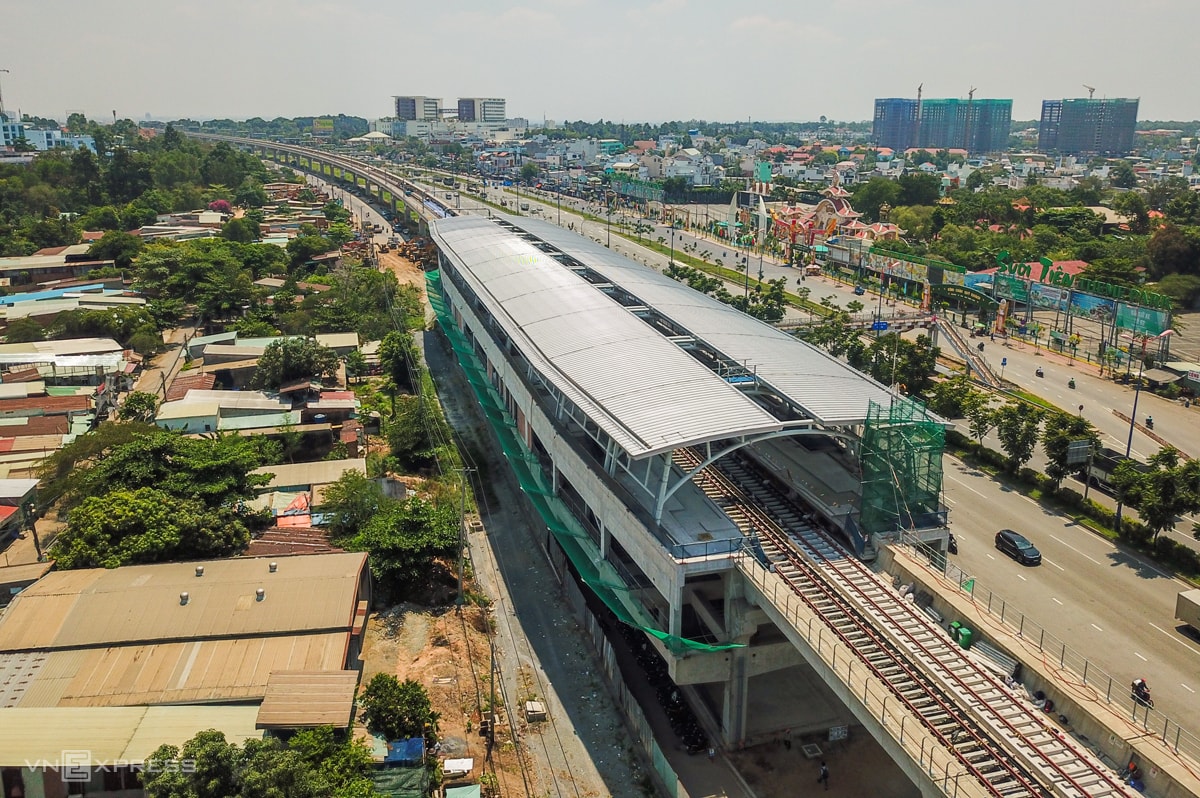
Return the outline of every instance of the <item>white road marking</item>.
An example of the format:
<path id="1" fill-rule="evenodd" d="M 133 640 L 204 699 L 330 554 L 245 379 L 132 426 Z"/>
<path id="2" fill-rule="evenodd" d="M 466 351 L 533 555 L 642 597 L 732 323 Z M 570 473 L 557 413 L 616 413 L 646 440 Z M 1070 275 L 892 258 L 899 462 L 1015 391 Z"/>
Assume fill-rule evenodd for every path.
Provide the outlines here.
<path id="1" fill-rule="evenodd" d="M 1017 574 L 1018 578 L 1022 580 L 1023 581 L 1028 581 L 1023 575 L 1019 574 Z"/>
<path id="2" fill-rule="evenodd" d="M 996 558 L 995 556 L 988 552 L 986 556 L 990 559 L 995 560 Z"/>
<path id="3" fill-rule="evenodd" d="M 1148 662 L 1148 659 L 1146 657 L 1135 651 L 1134 654 L 1136 656 L 1140 659 L 1145 662 Z"/>
<path id="4" fill-rule="evenodd" d="M 1060 570 L 1065 572 L 1065 568 L 1059 565 L 1055 562 L 1047 559 L 1043 556 L 1043 563 L 1046 563 Z"/>
<path id="5" fill-rule="evenodd" d="M 1051 597 L 1053 601 L 1061 606 L 1065 605 L 1062 601 L 1054 597 Z"/>
<path id="6" fill-rule="evenodd" d="M 977 490 L 973 488 L 965 482 L 956 478 L 951 475 L 950 478 L 953 481 L 961 485 L 968 490 L 984 498 L 988 498 L 984 494 Z"/>
<path id="7" fill-rule="evenodd" d="M 1178 644 L 1195 653 L 1195 649 L 1194 649 L 1186 643 L 1178 639 L 1177 635 L 1172 632 L 1168 631 L 1153 623 L 1149 623 L 1149 626 L 1161 632 Z"/>
<path id="8" fill-rule="evenodd" d="M 955 500 L 951 499 L 948 497 L 944 497 L 944 501 L 951 506 L 955 505 L 957 503 Z"/>
<path id="9" fill-rule="evenodd" d="M 1180 687 L 1181 686 L 1185 689 L 1194 694 L 1196 691 L 1189 687 L 1188 685 L 1181 683 Z"/>
<path id="10" fill-rule="evenodd" d="M 1051 534 L 1051 538 L 1084 557 L 1090 561 L 1098 565 L 1103 564 L 1097 560 L 1086 554 L 1082 551 L 1059 538 Z"/>
<path id="11" fill-rule="evenodd" d="M 1103 633 L 1103 629 L 1097 625 L 1093 623 L 1089 624 L 1099 632 Z"/>

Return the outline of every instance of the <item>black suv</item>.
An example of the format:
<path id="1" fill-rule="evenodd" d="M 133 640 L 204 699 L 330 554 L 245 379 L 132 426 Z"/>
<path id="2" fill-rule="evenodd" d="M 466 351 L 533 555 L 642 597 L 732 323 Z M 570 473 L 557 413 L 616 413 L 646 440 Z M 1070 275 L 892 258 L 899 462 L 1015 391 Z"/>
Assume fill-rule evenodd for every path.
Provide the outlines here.
<path id="1" fill-rule="evenodd" d="M 1021 564 L 1033 566 L 1041 564 L 1042 558 L 1040 551 L 1022 535 L 1010 529 L 1002 529 L 996 534 L 995 541 L 996 548 Z"/>

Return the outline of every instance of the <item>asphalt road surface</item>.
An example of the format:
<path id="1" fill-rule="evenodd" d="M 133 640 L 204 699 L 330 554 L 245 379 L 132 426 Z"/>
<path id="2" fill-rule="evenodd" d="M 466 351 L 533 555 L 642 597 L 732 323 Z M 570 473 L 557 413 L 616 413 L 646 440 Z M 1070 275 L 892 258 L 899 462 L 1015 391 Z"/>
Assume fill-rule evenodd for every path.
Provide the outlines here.
<path id="1" fill-rule="evenodd" d="M 1200 717 L 1200 643 L 1178 629 L 1174 618 L 1175 596 L 1185 585 L 1147 561 L 1120 548 L 1066 518 L 1048 512 L 1028 498 L 1007 489 L 983 473 L 970 470 L 956 459 L 945 459 L 945 496 L 950 506 L 959 553 L 949 560 L 977 578 L 975 594 L 978 602 L 989 591 L 996 594 L 991 607 L 996 611 L 1001 599 L 1008 603 L 1004 614 L 1021 613 L 1114 678 L 1116 696 L 1136 677 L 1146 678 L 1154 692 L 1156 708 L 1198 732 L 1200 725 L 1188 720 Z M 1032 567 L 1020 565 L 994 548 L 994 535 L 1000 528 L 1012 528 L 1027 536 L 1043 553 L 1043 564 Z"/>

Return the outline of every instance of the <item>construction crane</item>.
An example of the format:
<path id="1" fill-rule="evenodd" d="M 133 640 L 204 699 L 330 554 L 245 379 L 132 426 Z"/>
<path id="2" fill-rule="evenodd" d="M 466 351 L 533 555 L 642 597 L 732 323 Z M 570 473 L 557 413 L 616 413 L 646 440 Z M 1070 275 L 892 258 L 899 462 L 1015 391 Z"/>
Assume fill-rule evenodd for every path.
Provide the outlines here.
<path id="1" fill-rule="evenodd" d="M 6 122 L 7 118 L 5 117 L 4 112 L 2 94 L 2 90 L 0 90 L 0 123 Z M 2 68 L 0 68 L 0 73 L 10 73 L 10 70 Z"/>
<path id="2" fill-rule="evenodd" d="M 974 94 L 977 90 L 976 87 L 971 87 L 968 93 L 968 100 L 966 117 L 964 127 L 964 132 L 963 149 L 969 153 L 971 146 L 971 140 L 970 136 L 971 130 L 971 112 Z"/>
<path id="3" fill-rule="evenodd" d="M 1087 89 L 1089 96 L 1089 100 L 1094 98 L 1095 87 L 1086 84 L 1082 84 L 1085 89 Z"/>

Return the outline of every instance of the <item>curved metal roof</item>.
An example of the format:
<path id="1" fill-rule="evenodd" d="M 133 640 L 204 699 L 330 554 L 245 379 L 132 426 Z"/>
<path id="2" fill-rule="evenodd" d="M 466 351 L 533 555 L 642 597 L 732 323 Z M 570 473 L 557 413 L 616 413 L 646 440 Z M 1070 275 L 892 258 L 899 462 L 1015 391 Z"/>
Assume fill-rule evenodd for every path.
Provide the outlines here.
<path id="1" fill-rule="evenodd" d="M 578 406 L 632 457 L 643 457 L 711 440 L 783 430 L 779 420 L 619 303 L 529 241 L 494 222 L 478 217 L 457 217 L 431 222 L 431 233 L 500 326 L 545 379 Z M 572 236 L 571 244 L 584 240 Z"/>
<path id="2" fill-rule="evenodd" d="M 512 224 L 553 245 L 638 298 L 644 304 L 733 361 L 745 365 L 763 383 L 804 410 L 812 418 L 826 427 L 864 424 L 871 401 L 888 406 L 897 394 L 821 349 L 690 288 L 590 240 L 547 222 L 522 217 L 509 219 Z"/>

